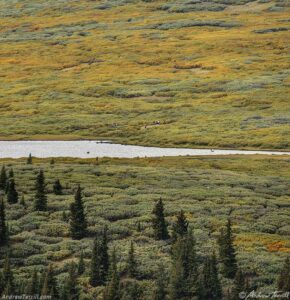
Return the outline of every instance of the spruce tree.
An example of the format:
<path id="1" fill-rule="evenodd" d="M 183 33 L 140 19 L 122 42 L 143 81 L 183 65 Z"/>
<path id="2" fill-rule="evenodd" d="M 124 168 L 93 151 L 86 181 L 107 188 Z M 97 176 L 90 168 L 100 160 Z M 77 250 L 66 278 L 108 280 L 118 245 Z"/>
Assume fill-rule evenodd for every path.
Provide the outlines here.
<path id="1" fill-rule="evenodd" d="M 218 274 L 217 260 L 215 254 L 212 254 L 211 258 L 210 259 L 211 268 L 210 269 L 210 279 L 213 298 L 213 300 L 217 300 L 222 299 L 222 290 L 221 285 Z"/>
<path id="2" fill-rule="evenodd" d="M 101 259 L 101 277 L 103 280 L 105 282 L 107 278 L 109 269 L 109 264 L 108 245 L 108 239 L 107 235 L 108 229 L 106 225 L 103 230 L 101 246 L 100 261 Z"/>
<path id="3" fill-rule="evenodd" d="M 61 184 L 59 179 L 57 179 L 54 183 L 53 187 L 53 191 L 55 195 L 62 195 L 62 190 L 63 188 Z"/>
<path id="4" fill-rule="evenodd" d="M 191 299 L 195 295 L 196 291 L 196 282 L 197 278 L 196 273 L 197 268 L 196 257 L 195 244 L 195 240 L 191 231 L 188 232 L 188 233 L 182 236 L 178 236 L 176 241 L 172 248 L 172 256 L 173 262 L 171 274 L 170 287 L 170 298 L 178 297 L 181 299 Z"/>
<path id="5" fill-rule="evenodd" d="M 68 277 L 66 281 L 63 289 L 62 298 L 65 299 L 65 298 L 68 300 L 79 300 L 80 296 L 80 291 L 77 282 L 77 271 L 75 263 L 71 263 L 69 268 L 69 272 Z"/>
<path id="6" fill-rule="evenodd" d="M 45 188 L 45 179 L 43 170 L 40 170 L 38 175 L 37 175 L 35 187 L 36 186 L 35 202 L 34 205 L 35 210 L 40 211 L 46 211 L 47 209 L 47 198 Z"/>
<path id="7" fill-rule="evenodd" d="M 142 230 L 141 222 L 139 220 L 137 223 L 137 232 L 141 232 Z"/>
<path id="8" fill-rule="evenodd" d="M 26 210 L 27 206 L 25 200 L 24 195 L 22 195 L 20 201 L 20 203 Z"/>
<path id="9" fill-rule="evenodd" d="M 133 241 L 131 241 L 130 246 L 128 253 L 128 255 L 126 267 L 126 272 L 129 278 L 135 278 L 136 277 L 138 272 L 137 271 L 137 263 L 135 258 L 135 254 Z"/>
<path id="10" fill-rule="evenodd" d="M 5 288 L 4 283 L 4 277 L 2 272 L 0 270 L 0 297 L 1 297 L 3 293 Z"/>
<path id="11" fill-rule="evenodd" d="M 12 168 L 11 168 L 8 173 L 8 179 L 14 178 L 14 172 Z"/>
<path id="12" fill-rule="evenodd" d="M 3 293 L 7 295 L 12 294 L 15 292 L 14 276 L 11 267 L 10 258 L 8 252 L 7 254 L 4 262 L 3 275 L 3 281 L 5 289 L 5 293 Z M 9 290 L 9 293 L 8 292 Z"/>
<path id="13" fill-rule="evenodd" d="M 183 236 L 184 235 L 188 232 L 188 226 L 189 224 L 183 211 L 182 209 L 177 216 L 177 220 L 176 221 L 173 225 L 173 231 L 172 236 L 174 241 L 176 241 L 179 236 Z"/>
<path id="14" fill-rule="evenodd" d="M 169 289 L 169 299 L 172 300 L 188 300 L 185 290 L 185 286 L 188 286 L 184 277 L 184 273 L 183 264 L 181 259 L 178 259 L 173 261 L 170 280 Z"/>
<path id="15" fill-rule="evenodd" d="M 2 294 L 7 295 L 12 295 L 16 293 L 15 288 L 10 281 L 6 284 L 4 291 L 4 293 Z"/>
<path id="16" fill-rule="evenodd" d="M 11 204 L 14 204 L 18 202 L 18 193 L 15 186 L 15 182 L 13 178 L 10 178 L 9 181 L 7 195 L 7 202 Z"/>
<path id="17" fill-rule="evenodd" d="M 83 253 L 82 251 L 79 259 L 77 271 L 78 275 L 82 275 L 85 271 L 85 264 L 83 254 Z"/>
<path id="18" fill-rule="evenodd" d="M 166 299 L 167 295 L 166 286 L 167 279 L 165 275 L 165 271 L 163 265 L 160 264 L 158 267 L 157 277 L 155 283 L 156 287 L 154 291 L 153 290 L 153 295 L 152 299 L 155 300 L 162 300 Z"/>
<path id="19" fill-rule="evenodd" d="M 56 280 L 54 276 L 53 271 L 52 265 L 49 265 L 49 266 L 46 273 L 45 274 L 43 285 L 41 291 L 41 296 L 50 296 L 52 300 L 57 300 L 58 298 L 58 294 Z"/>
<path id="20" fill-rule="evenodd" d="M 290 261 L 289 257 L 287 257 L 282 268 L 278 278 L 278 289 L 283 292 L 290 292 Z"/>
<path id="21" fill-rule="evenodd" d="M 227 278 L 233 279 L 234 278 L 237 271 L 237 264 L 235 250 L 233 244 L 233 238 L 230 219 L 229 218 L 227 224 L 226 228 L 226 232 L 222 229 L 218 240 L 219 248 L 220 259 L 223 265 L 223 275 Z"/>
<path id="22" fill-rule="evenodd" d="M 103 298 L 103 300 L 120 300 L 120 277 L 118 272 L 117 265 L 116 251 L 114 248 L 113 250 L 110 261 L 109 280 L 104 291 Z"/>
<path id="23" fill-rule="evenodd" d="M 37 270 L 35 269 L 32 274 L 31 279 L 28 284 L 26 292 L 27 295 L 38 295 L 40 291 L 39 290 L 39 280 Z"/>
<path id="24" fill-rule="evenodd" d="M 5 166 L 3 165 L 1 169 L 0 178 L 0 190 L 1 190 L 5 191 L 6 189 L 7 176 Z"/>
<path id="25" fill-rule="evenodd" d="M 30 153 L 27 159 L 27 164 L 32 164 L 32 157 L 31 153 Z"/>
<path id="26" fill-rule="evenodd" d="M 6 224 L 5 207 L 3 199 L 1 199 L 0 202 L 0 247 L 6 245 L 8 241 L 8 232 Z"/>
<path id="27" fill-rule="evenodd" d="M 235 276 L 234 281 L 234 286 L 232 290 L 232 294 L 231 298 L 234 300 L 235 299 L 239 299 L 239 294 L 242 292 L 246 292 L 246 284 L 245 277 L 242 271 L 238 267 L 238 269 Z"/>
<path id="28" fill-rule="evenodd" d="M 137 300 L 142 299 L 142 291 L 140 286 L 137 280 L 130 278 L 129 279 L 123 280 L 121 284 L 121 300 Z"/>
<path id="29" fill-rule="evenodd" d="M 70 227 L 71 237 L 74 239 L 81 239 L 86 236 L 87 227 L 87 223 L 85 217 L 84 209 L 82 199 L 82 193 L 81 188 L 79 185 L 78 187 L 75 194 L 75 199 L 73 203 L 71 204 L 70 209 L 71 216 L 70 223 Z"/>
<path id="30" fill-rule="evenodd" d="M 105 283 L 107 279 L 109 268 L 108 242 L 107 233 L 107 227 L 105 227 L 103 231 L 101 239 L 96 238 L 94 242 L 94 246 L 92 255 L 91 266 L 90 279 L 90 283 L 92 286 L 96 286 L 101 285 Z"/>
<path id="31" fill-rule="evenodd" d="M 199 280 L 198 296 L 198 300 L 221 300 L 222 298 L 222 290 L 218 275 L 217 263 L 216 258 L 214 253 L 211 257 L 206 257 L 202 271 Z"/>
<path id="32" fill-rule="evenodd" d="M 169 238 L 168 229 L 167 231 L 167 226 L 164 215 L 164 207 L 161 197 L 156 203 L 152 213 L 153 213 L 153 217 L 152 221 L 154 232 L 154 236 L 156 240 L 165 240 Z"/>
<path id="33" fill-rule="evenodd" d="M 101 246 L 102 248 L 101 241 L 97 238 L 95 238 L 94 243 L 92 254 L 91 262 L 90 277 L 90 285 L 94 287 L 101 285 L 104 283 L 103 279 L 101 276 Z"/>

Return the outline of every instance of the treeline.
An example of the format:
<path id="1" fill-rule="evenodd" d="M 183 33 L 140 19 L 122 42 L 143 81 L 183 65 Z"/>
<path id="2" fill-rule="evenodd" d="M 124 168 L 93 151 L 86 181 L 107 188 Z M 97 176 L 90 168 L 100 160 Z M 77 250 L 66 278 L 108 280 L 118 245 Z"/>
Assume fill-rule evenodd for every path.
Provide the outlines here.
<path id="1" fill-rule="evenodd" d="M 152 218 L 151 223 L 155 240 L 165 241 L 170 245 L 171 265 L 159 265 L 150 299 L 159 300 L 188 300 L 192 299 L 201 300 L 237 300 L 241 292 L 249 292 L 256 289 L 246 271 L 242 270 L 236 256 L 231 220 L 229 219 L 220 232 L 217 242 L 217 252 L 213 249 L 205 255 L 198 254 L 195 237 L 184 212 L 180 211 L 176 216 L 174 222 L 171 227 L 166 220 L 163 201 L 159 198 L 152 211 Z M 51 264 L 43 273 L 36 270 L 28 276 L 31 280 L 15 280 L 12 269 L 8 227 L 5 212 L 5 201 L 1 198 L 0 205 L 0 248 L 6 252 L 6 256 L 0 276 L 0 296 L 15 295 L 28 295 L 49 296 L 53 299 L 68 300 L 78 300 L 84 287 L 79 278 L 84 274 L 89 275 L 89 285 L 84 288 L 101 287 L 101 300 L 132 300 L 143 299 L 143 291 L 140 284 L 142 273 L 138 266 L 138 259 L 136 255 L 134 241 L 130 241 L 130 246 L 126 257 L 122 257 L 122 261 L 126 262 L 124 266 L 120 262 L 121 255 L 116 248 L 109 249 L 109 230 L 106 225 L 100 234 L 95 237 L 89 262 L 86 262 L 82 252 L 78 261 L 70 263 L 65 281 L 59 282 L 56 278 L 56 271 Z M 72 239 L 80 240 L 89 236 L 85 211 L 83 203 L 81 186 L 77 186 L 73 201 L 70 206 L 70 216 L 65 216 L 70 222 L 70 235 Z M 0 188 L 10 206 L 19 202 L 13 170 L 7 171 L 3 165 L 0 176 Z M 40 170 L 35 179 L 35 192 L 33 209 L 37 211 L 47 211 L 47 196 L 44 172 Z M 284 292 L 290 292 L 290 268 L 289 259 L 287 259 L 277 279 L 277 290 Z M 59 180 L 55 180 L 52 191 L 56 194 L 62 194 L 62 186 Z M 23 197 L 20 203 L 26 207 Z M 222 282 L 228 282 L 224 287 Z"/>

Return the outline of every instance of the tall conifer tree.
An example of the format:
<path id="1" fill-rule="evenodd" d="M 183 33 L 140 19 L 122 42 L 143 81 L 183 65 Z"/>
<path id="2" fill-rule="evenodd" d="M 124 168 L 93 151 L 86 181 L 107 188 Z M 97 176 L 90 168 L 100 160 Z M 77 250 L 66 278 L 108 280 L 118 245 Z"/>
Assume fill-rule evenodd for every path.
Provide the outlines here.
<path id="1" fill-rule="evenodd" d="M 69 273 L 62 291 L 61 300 L 79 300 L 80 296 L 80 291 L 77 282 L 77 269 L 75 263 L 71 263 L 69 267 Z"/>
<path id="2" fill-rule="evenodd" d="M 5 290 L 5 294 L 8 295 L 15 293 L 15 291 L 14 276 L 11 268 L 11 264 L 9 254 L 7 253 L 4 263 L 3 274 L 3 279 Z M 8 293 L 8 290 L 10 294 L 6 294 Z"/>
<path id="3" fill-rule="evenodd" d="M 82 251 L 79 259 L 77 271 L 78 275 L 82 275 L 85 271 L 85 265 L 83 252 Z"/>
<path id="4" fill-rule="evenodd" d="M 245 277 L 242 271 L 238 267 L 238 269 L 235 276 L 234 281 L 234 286 L 232 290 L 232 299 L 239 299 L 239 294 L 242 292 L 246 292 L 247 288 L 246 289 L 246 284 Z"/>
<path id="5" fill-rule="evenodd" d="M 162 300 L 166 299 L 167 295 L 166 285 L 167 281 L 166 274 L 165 276 L 165 271 L 163 265 L 160 264 L 158 267 L 157 277 L 155 283 L 156 286 L 154 291 L 153 292 L 153 300 Z"/>
<path id="6" fill-rule="evenodd" d="M 43 170 L 40 170 L 38 175 L 37 176 L 35 185 L 36 189 L 35 200 L 34 206 L 35 210 L 40 211 L 46 211 L 47 209 L 47 198 L 45 188 L 45 179 Z"/>
<path id="7" fill-rule="evenodd" d="M 0 190 L 1 190 L 5 191 L 6 189 L 7 175 L 5 166 L 3 165 L 1 169 L 0 178 Z"/>
<path id="8" fill-rule="evenodd" d="M 103 279 L 101 276 L 101 246 L 102 248 L 101 241 L 97 238 L 95 238 L 94 243 L 92 254 L 91 262 L 90 277 L 90 285 L 95 287 L 104 283 Z"/>
<path id="9" fill-rule="evenodd" d="M 55 181 L 53 185 L 53 191 L 55 195 L 60 195 L 62 194 L 62 190 L 63 188 L 61 184 L 59 179 L 55 180 Z"/>
<path id="10" fill-rule="evenodd" d="M 32 154 L 30 153 L 27 159 L 27 164 L 32 164 Z"/>
<path id="11" fill-rule="evenodd" d="M 73 239 L 81 239 L 86 236 L 87 226 L 84 210 L 82 198 L 82 193 L 81 188 L 79 185 L 76 191 L 74 201 L 71 205 L 70 208 L 71 215 L 70 224 L 70 229 L 71 235 Z"/>
<path id="12" fill-rule="evenodd" d="M 120 278 L 117 267 L 117 264 L 116 251 L 114 247 L 111 257 L 110 261 L 109 280 L 104 291 L 103 298 L 103 300 L 120 300 Z"/>
<path id="13" fill-rule="evenodd" d="M 101 254 L 100 252 L 101 258 L 101 277 L 103 280 L 105 282 L 107 278 L 109 270 L 109 263 L 108 244 L 108 237 L 107 235 L 108 229 L 106 225 L 103 230 L 102 236 L 101 247 Z"/>
<path id="14" fill-rule="evenodd" d="M 237 264 L 235 251 L 233 243 L 233 237 L 232 233 L 231 222 L 229 218 L 228 220 L 226 230 L 221 230 L 220 236 L 218 240 L 219 248 L 220 259 L 223 265 L 223 275 L 227 278 L 233 279 L 234 278 L 237 271 Z"/>
<path id="15" fill-rule="evenodd" d="M 153 217 L 152 221 L 154 232 L 154 236 L 156 240 L 165 240 L 169 238 L 169 236 L 167 226 L 164 215 L 164 207 L 161 197 L 156 203 L 154 208 L 153 211 Z"/>
<path id="16" fill-rule="evenodd" d="M 18 202 L 18 193 L 15 186 L 15 182 L 13 178 L 10 178 L 9 181 L 7 193 L 7 202 L 11 204 L 14 204 Z"/>
<path id="17" fill-rule="evenodd" d="M 50 296 L 50 299 L 54 300 L 58 300 L 58 294 L 56 280 L 54 276 L 52 265 L 49 265 L 44 277 L 44 280 L 41 291 L 41 296 Z"/>
<path id="18" fill-rule="evenodd" d="M 31 279 L 28 284 L 26 292 L 27 295 L 39 295 L 39 280 L 37 270 L 34 270 L 32 274 Z"/>
<path id="19" fill-rule="evenodd" d="M 8 240 L 8 231 L 6 223 L 5 208 L 4 202 L 2 198 L 0 201 L 0 246 L 3 246 L 7 244 Z"/>
<path id="20" fill-rule="evenodd" d="M 9 172 L 8 173 L 8 179 L 14 178 L 14 173 L 13 168 L 10 168 Z"/>
<path id="21" fill-rule="evenodd" d="M 198 300 L 221 300 L 222 298 L 222 290 L 218 275 L 217 261 L 216 260 L 215 253 L 211 256 L 206 257 L 202 271 L 201 275 L 200 273 L 198 292 Z"/>
<path id="22" fill-rule="evenodd" d="M 136 262 L 134 246 L 133 241 L 131 241 L 130 246 L 128 253 L 127 263 L 126 268 L 126 272 L 129 277 L 134 278 L 136 277 L 138 272 L 137 271 L 137 262 Z"/>
<path id="23" fill-rule="evenodd" d="M 191 299 L 195 295 L 196 291 L 196 282 L 197 278 L 196 273 L 197 268 L 195 246 L 195 240 L 191 231 L 188 232 L 188 233 L 182 236 L 179 235 L 177 239 L 172 248 L 172 254 L 173 262 L 171 274 L 170 287 L 170 299 L 174 299 L 177 297 L 181 299 Z"/>
<path id="24" fill-rule="evenodd" d="M 188 226 L 189 224 L 183 211 L 182 209 L 179 213 L 178 213 L 176 222 L 173 225 L 173 231 L 172 236 L 174 240 L 175 241 L 176 241 L 178 237 L 182 237 L 184 235 L 188 232 Z"/>
<path id="25" fill-rule="evenodd" d="M 278 278 L 278 289 L 281 291 L 286 292 L 290 292 L 290 261 L 289 257 L 287 257 L 282 268 Z"/>

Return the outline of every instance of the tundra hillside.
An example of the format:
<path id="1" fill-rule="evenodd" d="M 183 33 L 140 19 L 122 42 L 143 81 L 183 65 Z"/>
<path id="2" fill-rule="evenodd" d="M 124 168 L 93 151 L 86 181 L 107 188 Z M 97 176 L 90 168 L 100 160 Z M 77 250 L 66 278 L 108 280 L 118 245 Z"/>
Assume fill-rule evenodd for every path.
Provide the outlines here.
<path id="1" fill-rule="evenodd" d="M 162 146 L 290 149 L 289 118 L 289 1 L 285 0 L 237 0 L 185 1 L 181 0 L 131 1 L 122 0 L 108 1 L 1 0 L 0 5 L 0 87 L 0 139 L 58 139 L 103 138 L 124 143 Z"/>
<path id="2" fill-rule="evenodd" d="M 191 299 L 206 300 L 237 300 L 239 292 L 257 291 L 268 293 L 278 290 L 286 292 L 290 287 L 290 265 L 288 259 L 290 252 L 289 159 L 285 157 L 236 157 L 199 158 L 103 159 L 95 160 L 59 159 L 47 160 L 31 158 L 27 160 L 3 160 L 0 184 L 2 199 L 0 209 L 0 294 L 52 295 L 52 299 L 153 300 L 187 300 Z"/>

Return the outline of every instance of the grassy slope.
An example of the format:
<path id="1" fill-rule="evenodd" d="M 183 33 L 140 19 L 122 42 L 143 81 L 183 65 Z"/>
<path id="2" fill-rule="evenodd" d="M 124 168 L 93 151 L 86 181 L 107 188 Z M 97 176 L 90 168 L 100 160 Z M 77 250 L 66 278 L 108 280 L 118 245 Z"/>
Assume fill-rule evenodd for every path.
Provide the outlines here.
<path id="1" fill-rule="evenodd" d="M 12 234 L 12 255 L 16 277 L 29 278 L 29 272 L 35 267 L 41 271 L 50 261 L 54 265 L 61 281 L 67 269 L 67 263 L 78 258 L 82 249 L 86 253 L 87 271 L 91 252 L 93 236 L 107 223 L 111 237 L 110 248 L 116 245 L 121 258 L 122 267 L 129 244 L 132 239 L 136 242 L 137 257 L 145 293 L 145 299 L 150 299 L 149 295 L 156 270 L 156 261 L 169 261 L 169 246 L 161 242 L 154 241 L 150 224 L 151 212 L 155 200 L 163 197 L 166 208 L 167 220 L 172 224 L 175 212 L 184 209 L 196 236 L 199 256 L 203 256 L 216 246 L 216 237 L 221 227 L 226 223 L 230 210 L 234 226 L 235 241 L 239 262 L 244 270 L 256 272 L 260 278 L 254 278 L 263 289 L 273 290 L 277 273 L 286 255 L 290 253 L 289 200 L 289 159 L 285 157 L 236 157 L 137 159 L 132 160 L 122 159 L 102 159 L 97 163 L 93 160 L 56 159 L 55 165 L 51 167 L 48 160 L 35 160 L 33 165 L 26 165 L 24 160 L 1 160 L 8 166 L 14 168 L 19 195 L 24 195 L 28 207 L 25 211 L 20 205 L 7 206 L 7 214 Z M 68 222 L 62 221 L 62 212 L 68 210 L 73 198 L 73 190 L 79 182 L 84 188 L 84 199 L 90 231 L 92 236 L 81 241 L 72 241 L 68 235 Z M 63 196 L 56 196 L 49 192 L 49 213 L 32 212 L 34 180 L 39 168 L 44 168 L 47 179 L 47 187 L 50 192 L 54 181 L 58 177 L 66 188 Z M 88 287 L 88 272 L 79 279 L 83 289 L 90 293 L 97 292 Z M 136 232 L 136 222 L 141 222 L 142 232 Z"/>
<path id="2" fill-rule="evenodd" d="M 209 11 L 217 6 L 210 2 L 205 8 L 195 4 L 190 9 L 180 1 L 129 1 L 106 1 L 115 5 L 100 6 L 104 1 L 16 1 L 1 1 L 0 2 L 0 61 L 1 65 L 0 74 L 0 139 L 7 139 L 50 139 L 104 138 L 127 143 L 169 146 L 204 146 L 219 147 L 272 148 L 289 149 L 289 113 L 287 98 L 289 90 L 287 47 L 287 30 L 260 34 L 254 31 L 272 28 L 289 28 L 289 10 L 286 6 L 287 1 L 268 1 L 252 2 L 242 5 L 221 5 L 222 11 Z M 193 21 L 216 22 L 221 26 L 205 26 L 181 27 Z M 153 121 L 161 121 L 161 126 L 152 126 Z M 167 10 L 158 9 L 166 4 Z"/>

